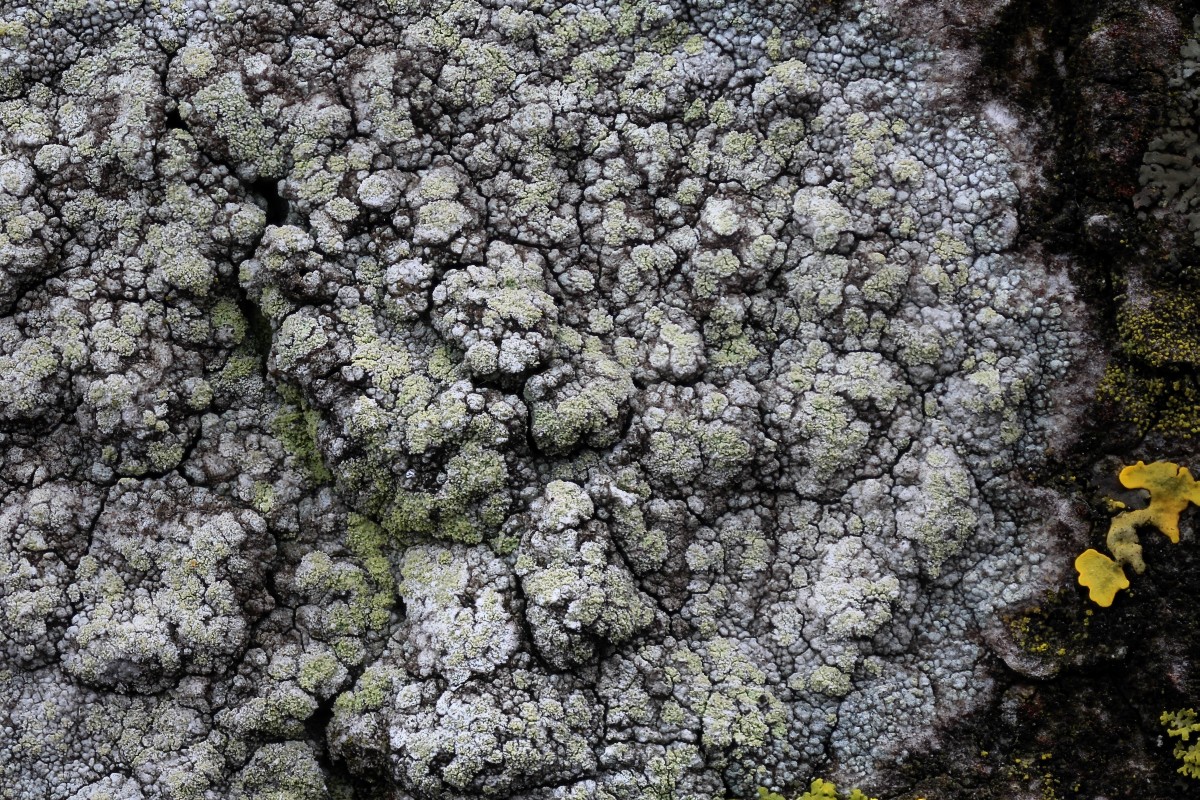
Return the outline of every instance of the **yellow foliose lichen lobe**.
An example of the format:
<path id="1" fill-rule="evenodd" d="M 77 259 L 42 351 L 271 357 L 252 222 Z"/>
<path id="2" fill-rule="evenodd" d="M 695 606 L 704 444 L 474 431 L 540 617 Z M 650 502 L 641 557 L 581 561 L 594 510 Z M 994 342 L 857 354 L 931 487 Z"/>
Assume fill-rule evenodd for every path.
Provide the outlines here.
<path id="1" fill-rule="evenodd" d="M 1191 502 L 1200 505 L 1200 488 L 1188 469 L 1171 462 L 1156 462 L 1148 465 L 1140 461 L 1135 465 L 1125 467 L 1120 474 L 1121 483 L 1129 489 L 1147 489 L 1152 496 L 1143 521 L 1153 524 L 1174 543 L 1179 542 L 1178 518 Z"/>
<path id="2" fill-rule="evenodd" d="M 1098 605 L 1104 607 L 1110 607 L 1117 592 L 1128 588 L 1130 584 L 1119 564 L 1095 549 L 1088 549 L 1076 559 L 1075 566 L 1079 574 L 1078 582 L 1089 589 L 1089 598 Z"/>
<path id="3" fill-rule="evenodd" d="M 1075 562 L 1080 584 L 1089 587 L 1091 599 L 1099 605 L 1109 607 L 1116 592 L 1129 586 L 1122 565 L 1130 566 L 1138 575 L 1146 570 L 1137 529 L 1144 525 L 1154 525 L 1173 543 L 1179 543 L 1179 516 L 1192 502 L 1200 506 L 1200 486 L 1187 468 L 1171 462 L 1155 462 L 1150 464 L 1140 461 L 1136 464 L 1124 467 L 1119 474 L 1120 483 L 1128 489 L 1146 489 L 1151 497 L 1146 508 L 1122 512 L 1112 519 L 1106 538 L 1106 545 L 1113 558 L 1090 549 L 1078 557 Z"/>

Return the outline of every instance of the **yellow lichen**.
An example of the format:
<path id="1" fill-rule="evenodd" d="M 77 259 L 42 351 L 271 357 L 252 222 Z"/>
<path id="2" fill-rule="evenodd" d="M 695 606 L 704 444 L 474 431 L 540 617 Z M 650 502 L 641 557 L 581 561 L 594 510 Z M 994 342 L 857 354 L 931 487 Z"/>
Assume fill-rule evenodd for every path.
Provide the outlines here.
<path id="1" fill-rule="evenodd" d="M 1152 289 L 1140 302 L 1125 304 L 1118 313 L 1118 325 L 1122 346 L 1128 353 L 1140 361 L 1153 367 L 1161 367 L 1172 364 L 1195 365 L 1200 364 L 1200 327 L 1196 301 L 1185 292 Z"/>
<path id="2" fill-rule="evenodd" d="M 1178 525 L 1179 517 L 1191 502 L 1200 505 L 1200 485 L 1193 478 L 1188 469 L 1171 462 L 1156 462 L 1148 465 L 1140 461 L 1135 465 L 1124 467 L 1119 476 L 1121 483 L 1128 489 L 1145 489 L 1151 494 L 1147 508 L 1123 512 L 1112 520 L 1106 539 L 1106 545 L 1113 558 L 1090 549 L 1078 557 L 1075 562 L 1080 584 L 1089 588 L 1091 599 L 1099 605 L 1107 607 L 1111 604 L 1116 592 L 1129 586 L 1121 565 L 1130 566 L 1138 575 L 1146 569 L 1136 529 L 1147 524 L 1155 526 L 1174 543 L 1178 543 L 1180 536 Z M 1110 507 L 1122 505 L 1110 501 Z"/>
<path id="3" fill-rule="evenodd" d="M 1076 559 L 1075 566 L 1079 574 L 1078 583 L 1088 588 L 1090 600 L 1103 607 L 1111 606 L 1116 593 L 1130 585 L 1121 566 L 1107 556 L 1093 549 L 1088 549 Z"/>
<path id="4" fill-rule="evenodd" d="M 837 800 L 836 786 L 832 783 L 818 778 L 813 781 L 809 791 L 800 796 L 800 800 Z"/>
<path id="5" fill-rule="evenodd" d="M 844 800 L 874 800 L 855 787 L 848 795 L 840 795 L 834 783 L 817 778 L 812 781 L 809 790 L 798 796 L 797 800 Z M 758 790 L 760 800 L 785 800 L 784 796 L 761 787 Z"/>
<path id="6" fill-rule="evenodd" d="M 1158 462 L 1148 465 L 1139 461 L 1137 465 L 1125 467 L 1120 474 L 1121 483 L 1129 489 L 1147 489 L 1151 494 L 1150 505 L 1145 509 L 1128 513 L 1132 515 L 1143 515 L 1141 519 L 1154 525 L 1174 543 L 1179 542 L 1178 517 L 1191 502 L 1200 505 L 1200 485 L 1193 478 L 1189 470 L 1170 462 Z"/>
<path id="7" fill-rule="evenodd" d="M 1182 763 L 1177 772 L 1192 778 L 1200 779 L 1200 741 L 1188 742 L 1192 734 L 1200 734 L 1200 722 L 1194 709 L 1182 709 L 1176 712 L 1164 711 L 1160 718 L 1160 723 L 1167 727 L 1169 737 L 1177 737 L 1181 740 L 1175 745 L 1174 754 Z"/>

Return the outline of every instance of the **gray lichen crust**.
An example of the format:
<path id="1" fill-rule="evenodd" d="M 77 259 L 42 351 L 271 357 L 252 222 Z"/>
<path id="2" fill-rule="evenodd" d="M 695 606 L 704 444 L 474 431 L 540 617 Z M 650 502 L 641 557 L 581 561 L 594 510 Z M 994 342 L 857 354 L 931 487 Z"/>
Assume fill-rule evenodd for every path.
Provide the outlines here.
<path id="1" fill-rule="evenodd" d="M 1067 424 L 1054 389 L 1069 378 L 1082 336 L 1068 283 L 1020 249 L 1011 159 L 984 117 L 962 109 L 930 75 L 933 52 L 902 37 L 875 5 L 653 1 L 560 4 L 453 0 L 91 2 L 0 0 L 0 755 L 0 796 L 51 800 L 346 797 L 706 798 L 801 782 L 817 771 L 872 782 L 930 741 L 936 724 L 981 704 L 990 687 L 981 630 L 1052 577 L 1020 477 Z"/>
<path id="2" fill-rule="evenodd" d="M 1161 128 L 1150 142 L 1139 170 L 1139 180 L 1142 190 L 1135 199 L 1137 207 L 1149 209 L 1151 214 L 1176 216 L 1184 222 L 1186 229 L 1193 233 L 1193 243 L 1200 245 L 1200 196 L 1196 184 L 1197 165 L 1200 161 L 1200 141 L 1195 128 L 1199 98 L 1192 77 L 1200 63 L 1200 15 L 1193 17 L 1191 35 L 1185 39 L 1180 54 L 1180 60 L 1170 77 L 1171 101 L 1167 108 Z"/>

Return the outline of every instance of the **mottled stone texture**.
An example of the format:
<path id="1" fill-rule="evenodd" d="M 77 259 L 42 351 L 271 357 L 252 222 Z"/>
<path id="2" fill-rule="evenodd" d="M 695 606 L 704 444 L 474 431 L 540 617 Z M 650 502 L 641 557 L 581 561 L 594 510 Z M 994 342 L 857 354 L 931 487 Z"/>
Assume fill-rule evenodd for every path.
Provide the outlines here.
<path id="1" fill-rule="evenodd" d="M 166 2 L 0 2 L 0 797 L 61 799 L 438 798 L 710 798 L 799 785 L 818 773 L 886 791 L 904 786 L 897 770 L 939 744 L 942 725 L 987 707 L 1003 660 L 1024 670 L 1004 618 L 1062 582 L 1075 552 L 1049 525 L 1076 512 L 1031 479 L 1072 435 L 1095 379 L 1095 347 L 1065 267 L 1022 231 L 1022 193 L 1033 187 L 1019 109 L 975 92 L 945 42 L 929 43 L 894 4 L 582 0 L 571 4 L 454 0 L 182 0 Z M 1192 192 L 1156 155 L 1145 162 L 1147 189 Z"/>

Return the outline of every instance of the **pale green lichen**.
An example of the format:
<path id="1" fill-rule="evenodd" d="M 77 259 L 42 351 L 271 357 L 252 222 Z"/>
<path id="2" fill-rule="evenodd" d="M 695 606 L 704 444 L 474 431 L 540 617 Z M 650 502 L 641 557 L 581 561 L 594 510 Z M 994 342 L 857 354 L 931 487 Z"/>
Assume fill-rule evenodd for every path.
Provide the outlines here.
<path id="1" fill-rule="evenodd" d="M 271 423 L 272 432 L 280 439 L 286 449 L 298 462 L 313 482 L 318 483 L 330 480 L 332 476 L 323 461 L 318 444 L 319 415 L 315 410 L 307 409 L 282 411 L 275 416 Z"/>
<path id="2" fill-rule="evenodd" d="M 230 155 L 238 162 L 254 170 L 257 175 L 276 179 L 282 175 L 285 163 L 284 150 L 275 133 L 268 128 L 266 112 L 270 114 L 271 106 L 255 105 L 247 94 L 241 76 L 234 72 L 226 72 L 201 88 L 192 99 L 188 116 L 194 113 L 206 121 L 229 149 Z"/>

